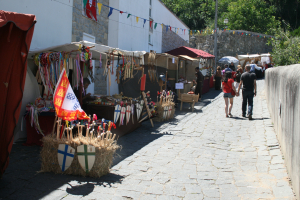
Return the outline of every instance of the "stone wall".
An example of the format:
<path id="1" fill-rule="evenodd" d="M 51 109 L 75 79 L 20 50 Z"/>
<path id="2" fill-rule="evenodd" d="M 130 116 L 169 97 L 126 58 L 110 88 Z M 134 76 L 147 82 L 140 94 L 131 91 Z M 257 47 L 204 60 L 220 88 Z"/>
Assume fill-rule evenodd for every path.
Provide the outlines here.
<path id="1" fill-rule="evenodd" d="M 217 40 L 217 60 L 218 60 L 225 56 L 232 56 L 236 57 L 236 54 L 241 55 L 249 53 L 250 54 L 265 53 L 271 52 L 272 48 L 271 46 L 267 45 L 268 40 L 266 34 L 265 37 L 256 37 L 251 35 L 259 33 L 255 33 L 246 31 L 240 31 L 245 33 L 243 36 L 236 34 L 236 32 L 241 32 L 238 30 L 236 30 L 234 35 L 232 31 L 222 32 L 218 33 Z M 203 50 L 211 54 L 214 54 L 214 35 L 208 35 L 204 36 L 198 35 L 194 37 L 190 37 L 189 42 L 190 47 Z M 246 36 L 245 34 L 249 34 L 250 32 L 250 36 Z"/>
<path id="2" fill-rule="evenodd" d="M 181 46 L 189 46 L 189 44 L 183 39 L 178 35 L 174 32 L 169 30 L 167 32 L 165 31 L 162 32 L 162 53 L 172 50 Z M 166 27 L 164 26 L 163 30 L 166 30 Z M 186 33 L 187 35 L 187 30 Z"/>
<path id="3" fill-rule="evenodd" d="M 284 160 L 287 167 L 288 173 L 292 183 L 295 194 L 296 192 L 297 199 L 300 199 L 300 122 L 300 73 L 300 64 L 295 65 L 283 66 L 266 70 L 265 89 L 268 106 L 280 146 L 284 156 Z"/>
<path id="4" fill-rule="evenodd" d="M 83 0 L 73 0 L 73 4 L 72 29 L 72 42 L 77 42 L 83 40 L 83 33 L 89 34 L 95 37 L 95 43 L 99 44 L 108 45 L 108 22 L 109 22 L 107 17 L 109 12 L 109 8 L 105 6 L 102 6 L 100 16 L 97 9 L 97 21 L 92 20 L 89 18 L 83 15 L 82 10 L 82 6 Z M 95 94 L 107 94 L 107 83 L 104 76 L 102 76 L 103 72 L 103 68 L 95 68 L 95 75 L 94 73 L 95 81 L 94 90 Z M 97 3 L 102 3 L 109 6 L 109 0 L 98 0 Z M 96 60 L 96 66 L 99 66 L 98 62 Z M 104 64 L 104 59 L 103 62 Z"/>

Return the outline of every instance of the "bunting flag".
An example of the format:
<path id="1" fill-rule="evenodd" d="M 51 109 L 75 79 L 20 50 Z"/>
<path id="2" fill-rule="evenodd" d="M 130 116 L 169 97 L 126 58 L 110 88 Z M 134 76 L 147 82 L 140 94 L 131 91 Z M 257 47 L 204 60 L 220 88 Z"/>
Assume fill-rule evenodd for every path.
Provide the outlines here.
<path id="1" fill-rule="evenodd" d="M 83 4 L 84 10 L 86 9 L 86 5 L 88 0 L 83 0 Z"/>
<path id="2" fill-rule="evenodd" d="M 163 26 L 165 25 L 161 24 L 163 30 Z"/>
<path id="3" fill-rule="evenodd" d="M 192 35 L 192 30 L 190 30 L 190 35 Z"/>
<path id="4" fill-rule="evenodd" d="M 157 23 L 155 23 L 154 28 L 155 30 L 157 26 Z"/>
<path id="5" fill-rule="evenodd" d="M 136 21 L 138 24 L 139 18 L 139 17 L 136 17 Z"/>
<path id="6" fill-rule="evenodd" d="M 146 19 L 144 19 L 143 28 L 145 24 L 146 23 Z"/>
<path id="7" fill-rule="evenodd" d="M 150 19 L 149 24 L 151 29 L 152 29 L 152 25 L 153 21 L 151 20 Z"/>
<path id="8" fill-rule="evenodd" d="M 86 12 L 86 16 L 91 19 L 97 21 L 96 6 L 96 0 L 89 0 L 88 2 L 85 0 L 82 1 L 86 2 L 85 6 L 86 10 L 85 8 Z"/>
<path id="9" fill-rule="evenodd" d="M 129 18 L 131 14 L 128 14 L 127 18 Z"/>
<path id="10" fill-rule="evenodd" d="M 170 31 L 172 31 L 172 29 L 170 25 L 169 28 L 170 26 Z"/>
<path id="11" fill-rule="evenodd" d="M 100 15 L 102 7 L 102 3 L 97 3 L 98 9 L 98 14 Z"/>
<path id="12" fill-rule="evenodd" d="M 166 24 L 166 33 L 168 30 L 168 26 Z"/>
<path id="13" fill-rule="evenodd" d="M 123 14 L 125 12 L 121 11 L 120 10 L 120 14 Z"/>
<path id="14" fill-rule="evenodd" d="M 108 18 L 111 14 L 112 16 L 113 10 L 115 8 L 110 7 L 110 12 L 109 10 Z"/>
<path id="15" fill-rule="evenodd" d="M 184 36 L 185 34 L 186 28 L 185 30 L 184 28 Z"/>
<path id="16" fill-rule="evenodd" d="M 54 92 L 54 99 L 53 97 L 54 102 L 54 106 L 56 111 L 57 117 L 62 118 L 62 120 L 72 121 L 77 119 L 81 120 L 90 118 L 87 115 L 82 109 L 77 98 L 74 93 L 68 79 L 65 69 L 63 67 L 63 69 L 60 75 L 59 80 L 57 83 L 56 88 Z"/>

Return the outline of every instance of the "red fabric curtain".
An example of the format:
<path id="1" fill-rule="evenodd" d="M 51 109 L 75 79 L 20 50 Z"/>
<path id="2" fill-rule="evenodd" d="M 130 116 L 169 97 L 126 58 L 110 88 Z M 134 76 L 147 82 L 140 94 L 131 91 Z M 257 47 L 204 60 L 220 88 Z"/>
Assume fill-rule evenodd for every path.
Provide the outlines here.
<path id="1" fill-rule="evenodd" d="M 9 163 L 9 156 L 12 146 L 14 129 L 17 123 L 20 114 L 21 104 L 26 76 L 27 64 L 27 58 L 33 34 L 36 21 L 35 15 L 27 15 L 0 10 L 0 63 L 1 61 L 0 70 L 1 70 L 0 77 L 0 89 L 1 93 L 0 98 L 0 175 L 1 177 Z"/>

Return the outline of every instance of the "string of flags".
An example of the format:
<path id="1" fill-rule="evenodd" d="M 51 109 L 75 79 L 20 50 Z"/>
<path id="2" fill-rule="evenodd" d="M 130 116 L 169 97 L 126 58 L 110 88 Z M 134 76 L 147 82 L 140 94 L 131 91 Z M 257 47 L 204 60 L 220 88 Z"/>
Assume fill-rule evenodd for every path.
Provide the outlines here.
<path id="1" fill-rule="evenodd" d="M 240 31 L 236 31 L 227 29 L 213 29 L 197 30 L 193 30 L 181 28 L 176 27 L 153 21 L 153 20 L 146 19 L 118 9 L 112 7 L 101 3 L 96 3 L 96 0 L 83 0 L 84 9 L 86 9 L 87 18 L 88 17 L 97 21 L 96 10 L 96 4 L 98 9 L 98 12 L 99 16 L 103 7 L 104 6 L 109 8 L 108 19 L 114 12 L 118 12 L 121 14 L 127 14 L 127 19 L 133 16 L 138 24 L 141 20 L 144 28 L 147 21 L 149 22 L 149 27 L 152 29 L 157 29 L 157 25 L 161 25 L 162 29 L 163 31 L 165 26 L 165 32 L 171 31 L 175 32 L 177 34 L 184 34 L 189 33 L 190 35 L 199 34 L 213 34 L 216 32 L 230 32 L 230 33 L 242 36 L 256 37 L 263 38 L 276 38 L 273 36 L 271 36 L 263 34 L 252 33 Z M 90 17 L 91 14 L 95 16 Z"/>

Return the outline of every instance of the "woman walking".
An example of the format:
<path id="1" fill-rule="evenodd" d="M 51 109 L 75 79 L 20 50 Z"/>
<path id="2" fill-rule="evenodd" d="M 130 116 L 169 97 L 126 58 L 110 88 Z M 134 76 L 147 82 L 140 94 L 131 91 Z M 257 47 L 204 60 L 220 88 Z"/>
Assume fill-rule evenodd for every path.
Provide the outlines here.
<path id="1" fill-rule="evenodd" d="M 222 83 L 222 88 L 224 95 L 225 105 L 225 109 L 226 117 L 232 117 L 231 111 L 233 106 L 233 95 L 231 93 L 232 89 L 236 94 L 236 88 L 234 86 L 234 80 L 230 77 L 232 77 L 232 73 L 229 71 L 225 73 L 225 77 Z M 228 103 L 230 103 L 229 108 L 229 113 L 228 110 Z"/>
<path id="2" fill-rule="evenodd" d="M 241 65 L 236 66 L 239 68 L 237 70 L 236 73 L 235 77 L 236 75 L 235 81 L 236 79 L 236 86 L 235 84 L 236 89 L 237 89 L 240 83 L 240 79 L 243 72 L 242 67 L 241 69 Z"/>
<path id="3" fill-rule="evenodd" d="M 222 74 L 220 65 L 219 67 L 218 65 L 216 73 L 214 79 L 215 77 L 215 90 L 220 90 L 221 84 Z"/>

